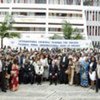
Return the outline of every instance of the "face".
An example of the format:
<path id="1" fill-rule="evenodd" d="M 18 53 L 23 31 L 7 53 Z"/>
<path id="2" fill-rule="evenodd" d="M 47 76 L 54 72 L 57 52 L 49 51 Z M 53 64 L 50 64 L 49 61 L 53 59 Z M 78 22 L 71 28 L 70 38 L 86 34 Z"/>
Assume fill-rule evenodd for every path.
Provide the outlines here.
<path id="1" fill-rule="evenodd" d="M 93 56 L 91 60 L 94 61 L 95 59 Z"/>
<path id="2" fill-rule="evenodd" d="M 88 62 L 88 58 L 86 56 L 85 61 Z"/>

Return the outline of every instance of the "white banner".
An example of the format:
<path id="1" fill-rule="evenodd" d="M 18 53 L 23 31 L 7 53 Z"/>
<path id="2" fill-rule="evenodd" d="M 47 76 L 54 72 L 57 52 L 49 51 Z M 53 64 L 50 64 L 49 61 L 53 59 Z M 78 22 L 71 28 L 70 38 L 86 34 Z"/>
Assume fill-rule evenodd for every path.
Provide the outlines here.
<path id="1" fill-rule="evenodd" d="M 20 47 L 24 48 L 23 47 L 29 48 L 27 49 L 32 48 L 92 48 L 92 42 L 89 40 L 36 40 L 32 39 L 34 40 L 30 40 L 26 39 L 28 40 L 20 39 L 9 39 L 8 41 L 8 39 L 4 41 L 4 45 L 9 46 L 13 47 L 12 48 Z"/>

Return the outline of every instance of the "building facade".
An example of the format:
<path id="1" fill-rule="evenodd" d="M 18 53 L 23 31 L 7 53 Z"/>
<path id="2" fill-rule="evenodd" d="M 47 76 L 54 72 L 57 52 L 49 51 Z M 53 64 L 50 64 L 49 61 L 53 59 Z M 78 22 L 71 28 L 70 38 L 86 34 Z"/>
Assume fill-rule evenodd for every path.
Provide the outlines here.
<path id="1" fill-rule="evenodd" d="M 73 28 L 78 28 L 81 34 L 83 35 L 85 39 L 90 39 L 94 42 L 92 43 L 97 46 L 100 45 L 100 0 L 0 0 L 0 22 L 2 22 L 3 21 L 5 16 L 8 12 L 11 14 L 12 14 L 14 20 L 13 23 L 13 27 L 12 31 L 22 33 L 22 37 L 27 38 L 46 38 L 53 35 L 53 34 L 57 34 L 62 35 L 62 25 L 65 21 L 70 22 Z"/>

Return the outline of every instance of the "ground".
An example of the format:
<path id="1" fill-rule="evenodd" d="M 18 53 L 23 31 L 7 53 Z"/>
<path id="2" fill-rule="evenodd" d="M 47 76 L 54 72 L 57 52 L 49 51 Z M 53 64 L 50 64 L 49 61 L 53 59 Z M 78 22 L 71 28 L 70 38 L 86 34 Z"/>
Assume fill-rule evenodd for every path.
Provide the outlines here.
<path id="1" fill-rule="evenodd" d="M 49 85 L 49 83 L 44 83 L 41 85 L 33 84 L 32 86 L 31 84 L 25 85 L 20 85 L 19 90 L 15 92 L 9 91 L 8 89 L 7 93 L 4 93 L 0 91 L 0 100 L 100 100 L 100 90 L 97 94 L 95 91 L 96 90 L 92 90 L 88 88 L 84 88 L 77 86 L 71 86 L 63 84 L 58 84 L 57 86 L 53 85 Z"/>

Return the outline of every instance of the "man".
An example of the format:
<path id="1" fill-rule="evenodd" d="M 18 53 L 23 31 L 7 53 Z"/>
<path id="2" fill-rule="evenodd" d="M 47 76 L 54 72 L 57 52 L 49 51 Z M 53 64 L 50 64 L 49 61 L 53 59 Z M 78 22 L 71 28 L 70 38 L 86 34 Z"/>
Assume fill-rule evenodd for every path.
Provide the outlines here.
<path id="1" fill-rule="evenodd" d="M 8 91 L 7 90 L 7 69 L 8 71 L 6 64 L 6 59 L 4 59 L 6 58 L 2 59 L 2 65 L 1 78 L 1 90 L 4 92 Z"/>
<path id="2" fill-rule="evenodd" d="M 2 72 L 2 59 L 1 61 L 2 55 L 0 55 L 0 89 L 1 87 L 1 79 L 2 77 L 1 78 Z"/>
<path id="3" fill-rule="evenodd" d="M 60 83 L 63 84 L 63 83 L 66 84 L 68 83 L 68 77 L 66 73 L 64 72 L 67 70 L 69 62 L 68 58 L 65 53 L 64 53 L 61 58 L 60 63 Z"/>
<path id="4" fill-rule="evenodd" d="M 57 63 L 56 65 L 53 59 L 52 64 L 49 68 L 49 73 L 50 81 L 50 85 L 54 82 L 56 86 L 57 84 L 58 72 L 58 68 Z"/>

